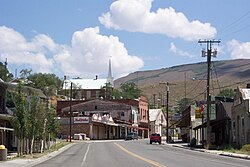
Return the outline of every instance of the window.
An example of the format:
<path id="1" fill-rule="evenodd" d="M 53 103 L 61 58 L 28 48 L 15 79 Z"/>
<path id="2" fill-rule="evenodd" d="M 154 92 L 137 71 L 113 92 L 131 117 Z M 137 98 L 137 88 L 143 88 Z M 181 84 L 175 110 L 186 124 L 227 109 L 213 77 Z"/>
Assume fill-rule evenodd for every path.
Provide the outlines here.
<path id="1" fill-rule="evenodd" d="M 97 106 L 95 106 L 95 110 L 97 110 Z"/>
<path id="2" fill-rule="evenodd" d="M 124 112 L 121 112 L 121 116 L 125 116 Z"/>

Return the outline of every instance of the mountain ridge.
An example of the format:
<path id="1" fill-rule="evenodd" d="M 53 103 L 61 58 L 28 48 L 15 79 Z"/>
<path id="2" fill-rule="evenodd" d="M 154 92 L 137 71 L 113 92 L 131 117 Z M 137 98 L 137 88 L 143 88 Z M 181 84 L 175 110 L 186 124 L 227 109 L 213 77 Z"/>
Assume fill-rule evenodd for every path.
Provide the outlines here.
<path id="1" fill-rule="evenodd" d="M 115 88 L 119 88 L 122 83 L 130 82 L 134 82 L 148 99 L 150 103 L 156 103 L 157 99 L 161 99 L 161 103 L 164 103 L 164 97 L 166 93 L 166 89 L 164 85 L 159 83 L 166 82 L 170 82 L 170 94 L 173 94 L 170 98 L 170 102 L 174 105 L 178 102 L 177 101 L 185 97 L 196 100 L 204 98 L 204 94 L 206 91 L 207 62 L 197 62 L 199 63 L 186 64 L 174 66 L 171 67 L 152 70 L 138 71 L 131 73 L 124 77 L 119 78 L 114 81 Z M 245 87 L 248 82 L 250 82 L 250 59 L 233 59 L 235 60 L 230 60 L 212 61 L 211 66 L 211 78 L 210 89 L 212 95 L 217 95 L 221 89 L 225 88 L 229 88 L 234 89 L 238 86 Z"/>

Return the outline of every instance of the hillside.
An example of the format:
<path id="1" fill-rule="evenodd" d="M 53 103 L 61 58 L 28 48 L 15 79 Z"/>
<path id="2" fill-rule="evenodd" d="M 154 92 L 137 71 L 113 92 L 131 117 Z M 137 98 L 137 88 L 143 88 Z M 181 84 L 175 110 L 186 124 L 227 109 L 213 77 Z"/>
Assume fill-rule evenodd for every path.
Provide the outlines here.
<path id="1" fill-rule="evenodd" d="M 185 97 L 193 99 L 202 100 L 206 91 L 207 62 L 203 62 L 199 63 L 175 66 L 168 68 L 164 68 L 156 70 L 140 71 L 135 72 L 114 81 L 115 88 L 119 88 L 120 84 L 127 82 L 135 82 L 147 97 L 152 105 L 154 102 L 153 97 L 155 96 L 155 103 L 165 103 L 160 100 L 156 100 L 159 98 L 164 100 L 166 95 L 166 89 L 164 85 L 158 83 L 166 82 L 170 82 L 170 105 L 175 105 L 177 101 Z M 238 59 L 236 60 L 232 60 L 214 61 L 211 66 L 212 66 L 211 79 L 211 87 L 210 87 L 212 95 L 217 95 L 219 91 L 226 88 L 230 88 L 234 89 L 238 86 L 245 87 L 246 83 L 250 82 L 250 59 Z"/>

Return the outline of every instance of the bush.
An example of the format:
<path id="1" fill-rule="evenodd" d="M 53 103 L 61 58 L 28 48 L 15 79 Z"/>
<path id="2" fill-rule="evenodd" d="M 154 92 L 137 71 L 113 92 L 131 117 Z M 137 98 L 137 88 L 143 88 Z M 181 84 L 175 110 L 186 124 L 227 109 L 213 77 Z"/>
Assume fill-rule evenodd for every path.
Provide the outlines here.
<path id="1" fill-rule="evenodd" d="M 250 152 L 250 144 L 245 144 L 247 145 L 243 145 L 241 149 L 240 150 L 240 151 L 249 152 Z"/>

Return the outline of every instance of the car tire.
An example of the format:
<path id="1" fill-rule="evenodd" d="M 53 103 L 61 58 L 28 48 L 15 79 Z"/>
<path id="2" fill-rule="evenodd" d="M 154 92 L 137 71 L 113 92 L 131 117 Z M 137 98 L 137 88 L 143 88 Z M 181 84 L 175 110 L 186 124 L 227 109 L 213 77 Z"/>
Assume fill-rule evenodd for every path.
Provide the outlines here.
<path id="1" fill-rule="evenodd" d="M 150 141 L 150 144 L 152 144 L 152 141 Z"/>

